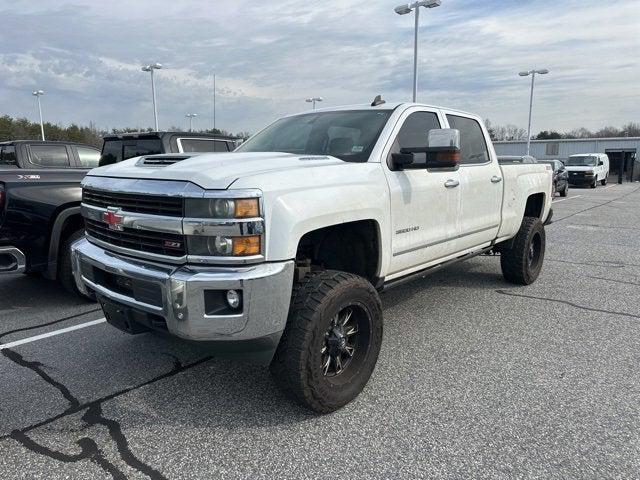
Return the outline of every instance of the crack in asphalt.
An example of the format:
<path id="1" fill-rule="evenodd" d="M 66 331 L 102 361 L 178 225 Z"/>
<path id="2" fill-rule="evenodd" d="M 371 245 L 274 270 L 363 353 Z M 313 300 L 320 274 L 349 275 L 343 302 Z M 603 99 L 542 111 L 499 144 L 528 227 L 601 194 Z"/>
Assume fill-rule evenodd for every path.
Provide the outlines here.
<path id="1" fill-rule="evenodd" d="M 154 480 L 165 480 L 166 478 L 161 472 L 141 460 L 133 453 L 119 421 L 104 417 L 102 409 L 103 403 L 107 401 L 156 382 L 170 377 L 206 362 L 213 357 L 208 356 L 185 365 L 176 355 L 164 352 L 159 354 L 169 357 L 173 364 L 171 370 L 140 384 L 117 391 L 93 401 L 81 403 L 62 382 L 56 380 L 45 371 L 46 365 L 38 361 L 29 361 L 13 349 L 3 349 L 1 354 L 10 361 L 33 372 L 46 383 L 58 391 L 69 404 L 63 412 L 31 425 L 18 429 L 14 429 L 10 434 L 0 436 L 0 440 L 12 439 L 30 451 L 60 462 L 71 463 L 88 460 L 94 463 L 116 480 L 126 479 L 127 475 L 107 459 L 95 440 L 84 436 L 76 442 L 81 451 L 76 454 L 69 454 L 48 448 L 29 437 L 28 432 L 57 421 L 70 415 L 86 410 L 82 417 L 86 425 L 82 429 L 99 425 L 106 427 L 110 437 L 115 444 L 120 457 L 128 466 Z M 98 309 L 62 318 L 45 324 L 12 330 L 0 334 L 0 338 L 9 334 L 41 328 L 101 310 Z"/>
<path id="2" fill-rule="evenodd" d="M 628 263 L 617 261 L 608 261 L 604 260 L 600 261 L 578 262 L 563 260 L 548 258 L 545 259 L 548 261 L 556 262 L 575 265 L 586 266 L 598 266 L 615 268 L 636 267 L 640 267 L 640 264 Z"/>
<path id="3" fill-rule="evenodd" d="M 640 315 L 624 312 L 589 307 L 565 300 L 556 299 L 547 297 L 541 297 L 530 295 L 516 293 L 501 289 L 496 289 L 495 292 L 500 294 L 509 296 L 539 300 L 558 303 L 568 305 L 580 309 L 594 312 L 625 316 L 633 318 L 640 318 Z"/>
<path id="4" fill-rule="evenodd" d="M 589 278 L 607 281 L 616 283 L 632 285 L 636 286 L 640 286 L 640 283 L 631 281 L 621 280 L 604 277 L 585 275 L 585 276 Z"/>

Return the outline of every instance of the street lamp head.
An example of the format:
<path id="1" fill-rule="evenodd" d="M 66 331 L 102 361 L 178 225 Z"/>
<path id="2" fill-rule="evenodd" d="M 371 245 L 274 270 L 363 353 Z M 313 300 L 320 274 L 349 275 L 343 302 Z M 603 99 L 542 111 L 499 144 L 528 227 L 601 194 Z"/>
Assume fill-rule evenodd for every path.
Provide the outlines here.
<path id="1" fill-rule="evenodd" d="M 305 100 L 307 103 L 311 103 L 315 101 L 315 102 L 319 102 L 323 101 L 323 98 L 321 97 L 311 97 L 313 98 L 308 98 Z"/>
<path id="2" fill-rule="evenodd" d="M 42 90 L 37 90 L 32 92 L 32 95 L 39 97 L 39 96 L 44 95 L 45 92 Z"/>
<path id="3" fill-rule="evenodd" d="M 517 75 L 524 77 L 529 75 L 531 73 L 528 71 L 522 71 Z"/>
<path id="4" fill-rule="evenodd" d="M 141 70 L 145 72 L 150 72 L 155 69 L 161 69 L 162 67 L 163 66 L 159 63 L 153 63 L 155 64 L 146 65 L 141 67 Z"/>
<path id="5" fill-rule="evenodd" d="M 539 74 L 548 74 L 549 72 L 549 70 L 547 69 L 542 69 L 534 71 Z"/>
<path id="6" fill-rule="evenodd" d="M 149 66 L 142 66 L 140 71 L 149 72 L 151 71 L 151 67 Z"/>
<path id="7" fill-rule="evenodd" d="M 398 15 L 403 15 L 411 13 L 412 10 L 409 4 L 402 4 L 404 5 L 399 5 L 394 8 L 395 13 L 400 14 Z"/>
<path id="8" fill-rule="evenodd" d="M 424 0 L 417 3 L 417 6 L 422 6 L 428 8 L 432 8 L 437 7 L 441 5 L 441 0 Z"/>
<path id="9" fill-rule="evenodd" d="M 160 69 L 162 68 L 162 64 L 158 63 L 155 63 L 150 66 L 150 67 L 154 69 Z"/>

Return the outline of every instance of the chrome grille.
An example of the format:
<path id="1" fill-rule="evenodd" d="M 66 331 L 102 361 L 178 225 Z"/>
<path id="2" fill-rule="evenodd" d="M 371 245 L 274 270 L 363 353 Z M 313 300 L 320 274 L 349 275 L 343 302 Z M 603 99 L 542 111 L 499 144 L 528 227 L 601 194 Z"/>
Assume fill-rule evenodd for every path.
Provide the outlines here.
<path id="1" fill-rule="evenodd" d="M 118 207 L 125 211 L 139 213 L 144 213 L 158 215 L 181 217 L 183 216 L 183 199 L 179 197 L 171 197 L 156 195 L 147 195 L 123 193 L 99 190 L 85 187 L 82 193 L 82 201 L 87 204 L 104 208 L 111 207 Z"/>
<path id="2" fill-rule="evenodd" d="M 124 227 L 121 231 L 110 229 L 106 223 L 86 218 L 85 223 L 86 230 L 89 236 L 115 246 L 134 250 L 173 257 L 181 257 L 186 255 L 186 241 L 183 235 L 133 229 Z"/>

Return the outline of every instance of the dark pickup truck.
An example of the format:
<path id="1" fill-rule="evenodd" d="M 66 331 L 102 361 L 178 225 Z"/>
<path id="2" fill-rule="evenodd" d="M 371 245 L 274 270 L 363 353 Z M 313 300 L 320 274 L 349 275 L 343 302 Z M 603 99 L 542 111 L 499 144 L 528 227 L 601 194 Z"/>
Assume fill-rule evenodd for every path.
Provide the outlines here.
<path id="1" fill-rule="evenodd" d="M 41 273 L 49 279 L 59 279 L 68 290 L 76 291 L 72 278 L 68 245 L 83 235 L 84 226 L 79 207 L 81 199 L 80 182 L 89 170 L 98 165 L 100 151 L 92 146 L 68 142 L 36 141 L 9 141 L 0 143 L 0 273 Z"/>
<path id="2" fill-rule="evenodd" d="M 69 245 L 84 235 L 84 223 L 80 214 L 81 192 L 80 182 L 90 169 L 105 164 L 113 163 L 137 156 L 159 153 L 228 152 L 235 148 L 235 141 L 231 138 L 208 134 L 176 132 L 147 132 L 105 136 L 102 151 L 90 146 L 69 142 L 17 141 L 0 142 L 0 273 L 41 273 L 48 279 L 59 280 L 67 290 L 79 293 L 72 278 L 69 250 Z"/>

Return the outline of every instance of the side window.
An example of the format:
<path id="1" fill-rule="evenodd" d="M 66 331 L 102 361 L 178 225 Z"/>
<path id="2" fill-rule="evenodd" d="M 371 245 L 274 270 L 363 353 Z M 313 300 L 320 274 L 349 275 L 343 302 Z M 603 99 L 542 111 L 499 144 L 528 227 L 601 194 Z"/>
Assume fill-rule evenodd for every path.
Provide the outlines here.
<path id="1" fill-rule="evenodd" d="M 31 145 L 29 148 L 32 163 L 40 166 L 49 167 L 70 167 L 70 162 L 66 147 L 63 145 Z"/>
<path id="2" fill-rule="evenodd" d="M 432 112 L 415 112 L 407 117 L 398 134 L 391 149 L 391 153 L 399 153 L 401 148 L 422 147 L 427 147 L 428 133 L 431 129 L 440 129 L 440 124 L 436 113 Z M 426 154 L 417 152 L 414 156 L 414 164 L 426 164 Z"/>
<path id="3" fill-rule="evenodd" d="M 15 151 L 15 147 L 12 145 L 5 145 L 0 147 L 0 165 L 5 166 L 7 165 L 12 166 L 17 166 L 17 159 Z"/>
<path id="4" fill-rule="evenodd" d="M 97 150 L 85 147 L 78 146 L 76 147 L 79 159 L 80 167 L 91 168 L 97 167 L 100 159 L 100 154 Z"/>
<path id="5" fill-rule="evenodd" d="M 461 164 L 481 164 L 489 161 L 489 156 L 487 147 L 483 133 L 479 123 L 474 119 L 452 115 L 446 115 L 451 128 L 460 130 Z"/>
<path id="6" fill-rule="evenodd" d="M 123 150 L 123 159 L 127 159 L 140 156 L 147 155 L 161 154 L 163 151 L 162 144 L 160 139 L 142 139 L 134 141 L 136 143 L 128 144 L 125 143 Z"/>
<path id="7" fill-rule="evenodd" d="M 214 141 L 214 151 L 217 152 L 228 152 L 229 150 L 227 142 L 223 141 Z"/>

